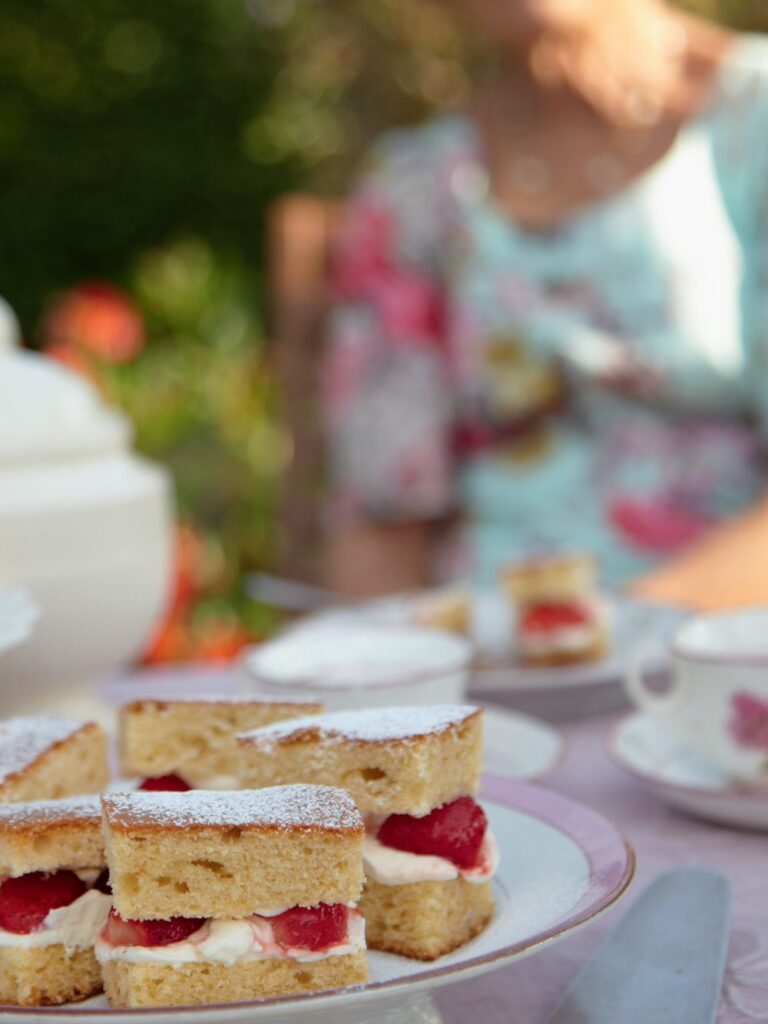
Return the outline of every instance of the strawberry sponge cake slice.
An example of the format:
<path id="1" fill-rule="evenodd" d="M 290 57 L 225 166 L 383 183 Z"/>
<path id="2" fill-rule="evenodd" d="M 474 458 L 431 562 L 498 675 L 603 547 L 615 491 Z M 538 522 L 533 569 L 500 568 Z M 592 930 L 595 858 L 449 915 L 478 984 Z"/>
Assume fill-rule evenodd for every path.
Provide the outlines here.
<path id="1" fill-rule="evenodd" d="M 606 653 L 609 642 L 607 608 L 597 589 L 595 563 L 589 555 L 576 553 L 549 553 L 529 558 L 507 567 L 502 572 L 501 582 L 508 597 L 516 607 L 515 644 L 521 663 L 532 666 L 558 666 L 601 659 Z"/>
<path id="2" fill-rule="evenodd" d="M 121 770 L 125 776 L 138 776 L 143 780 L 138 788 L 159 791 L 194 789 L 237 789 L 237 766 L 238 752 L 235 734 L 284 720 L 321 712 L 324 705 L 310 700 L 209 696 L 180 696 L 172 699 L 147 698 L 134 700 L 120 708 L 118 733 Z"/>
<path id="3" fill-rule="evenodd" d="M 94 940 L 106 921 L 111 904 L 104 863 L 100 800 L 97 795 L 58 800 L 11 804 L 0 808 L 0 1002 L 23 1005 L 49 1005 L 81 1000 L 102 990 L 101 973 L 93 951 Z"/>
<path id="4" fill-rule="evenodd" d="M 349 795 L 331 787 L 300 785 L 253 791 L 135 792 L 103 796 L 103 824 L 114 906 L 95 946 L 109 1000 L 115 1007 L 177 1006 L 250 1000 L 356 984 L 367 980 L 364 922 L 355 906 L 362 889 L 363 822 Z"/>
<path id="5" fill-rule="evenodd" d="M 379 708 L 328 714 L 266 727 L 240 737 L 243 784 L 253 786 L 313 780 L 347 789 L 363 814 L 366 826 L 364 857 L 366 883 L 360 909 L 365 918 L 368 946 L 423 960 L 436 959 L 465 943 L 484 928 L 494 912 L 490 880 L 498 865 L 497 849 L 483 810 L 473 797 L 478 788 L 482 751 L 482 710 L 469 706 Z"/>

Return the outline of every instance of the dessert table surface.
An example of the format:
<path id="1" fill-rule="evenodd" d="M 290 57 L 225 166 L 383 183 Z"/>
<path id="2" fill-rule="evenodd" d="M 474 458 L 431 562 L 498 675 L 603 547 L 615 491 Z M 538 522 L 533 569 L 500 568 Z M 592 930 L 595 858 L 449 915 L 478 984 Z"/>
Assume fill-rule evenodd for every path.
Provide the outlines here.
<path id="1" fill-rule="evenodd" d="M 733 912 L 730 948 L 718 1024 L 768 1021 L 768 833 L 741 831 L 697 821 L 665 806 L 613 763 L 606 752 L 605 739 L 620 716 L 613 714 L 556 723 L 566 739 L 566 754 L 556 769 L 542 784 L 596 809 L 610 819 L 631 842 L 637 855 L 637 874 L 626 899 L 594 925 L 544 951 L 500 970 L 441 990 L 434 996 L 446 1024 L 544 1024 L 570 981 L 598 946 L 602 937 L 650 880 L 668 868 L 688 865 L 721 869 L 733 884 Z M 126 698 L 127 691 L 154 690 L 156 685 L 171 685 L 185 691 L 226 692 L 234 688 L 231 674 L 223 670 L 195 668 L 123 676 L 117 689 L 109 687 L 103 694 L 109 704 Z"/>
<path id="2" fill-rule="evenodd" d="M 544 1024 L 570 981 L 598 946 L 602 937 L 652 878 L 667 868 L 688 865 L 717 868 L 726 873 L 733 883 L 733 914 L 729 958 L 717 1024 L 768 1021 L 768 834 L 740 831 L 696 821 L 666 807 L 613 764 L 605 751 L 605 738 L 617 716 L 605 716 L 559 724 L 569 744 L 565 758 L 544 784 L 592 807 L 609 817 L 633 844 L 637 855 L 637 877 L 625 900 L 593 926 L 539 954 L 488 975 L 441 990 L 435 998 L 447 1024 Z"/>

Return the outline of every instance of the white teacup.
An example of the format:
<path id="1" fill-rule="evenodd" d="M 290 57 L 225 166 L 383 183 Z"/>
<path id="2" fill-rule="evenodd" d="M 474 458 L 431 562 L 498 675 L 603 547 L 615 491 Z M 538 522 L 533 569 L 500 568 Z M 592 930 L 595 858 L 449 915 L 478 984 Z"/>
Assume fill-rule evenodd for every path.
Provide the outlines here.
<path id="1" fill-rule="evenodd" d="M 663 693 L 654 692 L 646 686 L 641 657 L 631 668 L 626 680 L 629 697 L 642 709 L 652 714 L 701 754 L 716 763 L 738 782 L 768 787 L 768 606 L 731 612 L 698 616 L 687 621 L 674 632 L 667 647 L 673 674 L 669 688 Z"/>

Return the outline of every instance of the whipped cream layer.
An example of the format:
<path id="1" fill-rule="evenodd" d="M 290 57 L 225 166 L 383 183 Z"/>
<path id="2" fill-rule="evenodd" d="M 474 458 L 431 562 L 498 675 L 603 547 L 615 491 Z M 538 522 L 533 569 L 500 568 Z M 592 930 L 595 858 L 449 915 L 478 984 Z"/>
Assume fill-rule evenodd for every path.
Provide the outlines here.
<path id="1" fill-rule="evenodd" d="M 283 912 L 278 910 L 268 915 L 263 913 L 246 919 L 210 920 L 185 940 L 163 946 L 114 946 L 98 938 L 94 947 L 98 961 L 119 960 L 132 963 L 173 964 L 207 962 L 232 966 L 237 963 L 286 958 L 305 963 L 311 963 L 331 957 L 349 954 L 366 949 L 364 920 L 357 910 L 350 908 L 348 912 L 346 937 L 344 941 L 320 951 L 311 951 L 304 948 L 288 948 L 277 944 L 269 918 Z"/>
<path id="2" fill-rule="evenodd" d="M 384 845 L 374 835 L 366 834 L 363 846 L 364 870 L 367 877 L 382 885 L 401 885 L 431 881 L 450 881 L 461 877 L 473 884 L 480 884 L 492 878 L 498 868 L 499 856 L 497 844 L 491 832 L 487 829 L 483 839 L 477 866 L 470 869 L 461 869 L 450 860 L 438 856 L 418 854 L 400 850 Z"/>
<path id="3" fill-rule="evenodd" d="M 19 934 L 0 929 L 0 947 L 29 948 L 43 947 L 53 945 L 62 945 L 69 950 L 91 947 L 107 921 L 112 901 L 110 896 L 92 888 L 67 906 L 51 910 L 39 928 L 29 934 Z"/>
<path id="4" fill-rule="evenodd" d="M 521 629 L 517 631 L 516 643 L 521 653 L 535 656 L 561 652 L 567 653 L 580 651 L 594 643 L 601 631 L 606 627 L 608 618 L 608 609 L 604 601 L 598 598 L 586 601 L 572 603 L 583 610 L 588 617 L 588 621 L 581 624 L 570 624 L 543 630 L 529 630 Z"/>

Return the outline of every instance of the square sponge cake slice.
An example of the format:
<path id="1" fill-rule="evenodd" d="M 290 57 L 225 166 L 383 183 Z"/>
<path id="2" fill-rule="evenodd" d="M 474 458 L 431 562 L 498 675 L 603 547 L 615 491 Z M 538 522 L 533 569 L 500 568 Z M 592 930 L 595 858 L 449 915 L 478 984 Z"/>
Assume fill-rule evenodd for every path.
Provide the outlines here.
<path id="1" fill-rule="evenodd" d="M 104 866 L 100 800 L 97 795 L 50 801 L 11 804 L 0 807 L 0 920 L 0 1002 L 21 1005 L 56 1005 L 88 998 L 102 989 L 101 972 L 93 950 L 96 937 L 106 920 L 112 899 L 93 885 Z"/>
<path id="2" fill-rule="evenodd" d="M 362 889 L 363 822 L 348 794 L 329 787 L 302 785 L 254 791 L 137 792 L 103 797 L 104 824 L 115 907 L 97 945 L 107 995 L 113 1007 L 132 1007 L 237 1002 L 358 984 L 368 980 L 363 921 L 355 906 Z M 172 940 L 163 942 L 160 933 L 174 928 Z"/>
<path id="3" fill-rule="evenodd" d="M 357 902 L 363 885 L 362 850 L 364 831 L 362 819 L 348 794 L 325 786 L 299 785 L 252 791 L 133 792 L 102 797 L 106 851 L 115 908 L 124 919 L 167 919 L 172 917 L 247 918 L 256 908 L 285 907 Z"/>
<path id="4" fill-rule="evenodd" d="M 0 722 L 0 804 L 49 799 L 100 792 L 108 782 L 105 733 L 96 723 L 78 721 L 63 717 L 41 715 L 10 718 Z"/>
<path id="5" fill-rule="evenodd" d="M 276 722 L 322 712 L 323 705 L 313 701 L 207 697 L 196 696 L 173 699 L 140 699 L 124 705 L 119 713 L 119 744 L 121 767 L 124 774 L 151 777 L 177 774 L 193 787 L 237 788 L 237 770 L 238 750 L 234 735 Z"/>
<path id="6" fill-rule="evenodd" d="M 482 754 L 482 710 L 473 706 L 446 705 L 442 706 L 376 708 L 328 714 L 281 723 L 240 736 L 242 783 L 253 787 L 311 781 L 347 789 L 362 812 L 369 814 L 401 813 L 420 816 L 458 796 L 474 793 L 478 787 Z"/>

